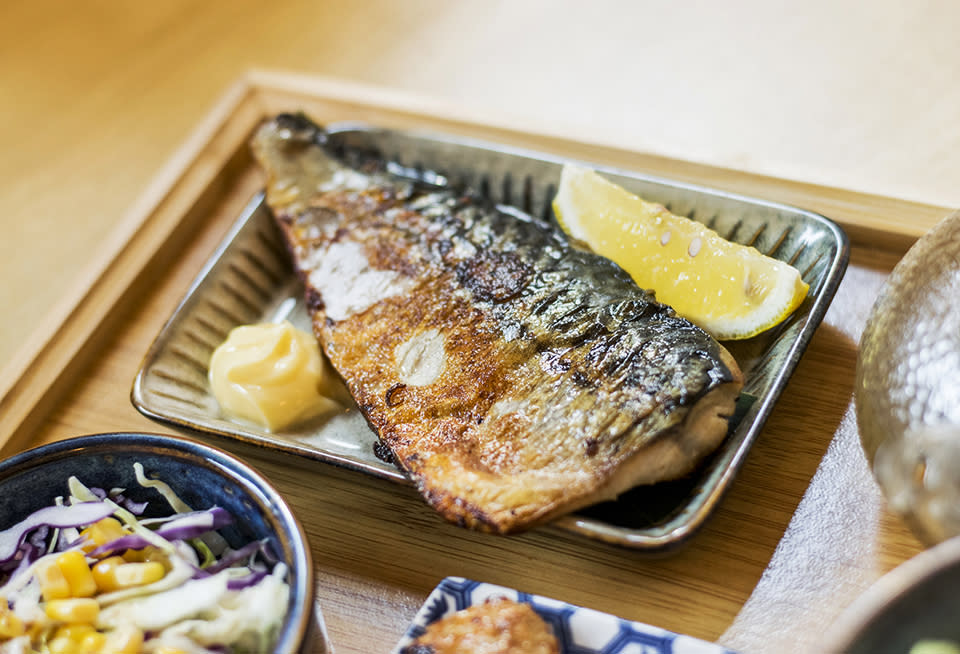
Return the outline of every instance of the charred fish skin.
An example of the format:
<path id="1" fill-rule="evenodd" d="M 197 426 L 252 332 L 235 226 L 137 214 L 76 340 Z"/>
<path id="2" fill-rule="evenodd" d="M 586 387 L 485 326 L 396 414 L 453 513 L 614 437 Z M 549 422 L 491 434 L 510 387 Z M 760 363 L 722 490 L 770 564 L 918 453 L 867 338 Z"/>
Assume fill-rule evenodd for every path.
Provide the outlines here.
<path id="1" fill-rule="evenodd" d="M 301 115 L 282 115 L 263 123 L 251 145 L 267 176 L 266 197 L 305 284 L 316 335 L 372 427 L 426 499 L 450 522 L 485 531 L 512 533 L 618 494 L 633 486 L 686 475 L 723 440 L 743 377 L 734 360 L 720 344 L 637 286 L 623 269 L 605 258 L 577 249 L 550 223 L 494 204 L 470 192 L 420 185 L 375 169 L 354 170 L 326 151 L 324 131 Z"/>

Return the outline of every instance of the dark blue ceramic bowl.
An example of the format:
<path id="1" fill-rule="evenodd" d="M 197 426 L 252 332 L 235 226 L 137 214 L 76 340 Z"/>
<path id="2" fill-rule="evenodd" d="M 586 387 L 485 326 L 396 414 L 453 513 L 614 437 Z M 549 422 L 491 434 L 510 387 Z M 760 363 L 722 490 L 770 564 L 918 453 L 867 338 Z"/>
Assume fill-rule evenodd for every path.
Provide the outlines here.
<path id="1" fill-rule="evenodd" d="M 311 556 L 303 530 L 285 502 L 266 480 L 246 465 L 223 451 L 191 440 L 162 435 L 139 433 L 109 433 L 78 437 L 31 449 L 0 462 L 0 530 L 14 524 L 36 510 L 52 504 L 56 496 L 68 495 L 67 480 L 72 474 L 88 487 L 125 488 L 127 496 L 136 501 L 150 500 L 152 505 L 162 504 L 155 493 L 141 488 L 136 480 L 133 463 L 141 463 L 147 476 L 165 481 L 193 509 L 222 506 L 235 517 L 234 524 L 219 531 L 234 548 L 257 539 L 267 538 L 274 554 L 288 565 L 290 590 L 286 619 L 273 652 L 277 654 L 301 654 L 317 651 L 316 642 L 321 639 L 314 607 L 315 593 Z"/>

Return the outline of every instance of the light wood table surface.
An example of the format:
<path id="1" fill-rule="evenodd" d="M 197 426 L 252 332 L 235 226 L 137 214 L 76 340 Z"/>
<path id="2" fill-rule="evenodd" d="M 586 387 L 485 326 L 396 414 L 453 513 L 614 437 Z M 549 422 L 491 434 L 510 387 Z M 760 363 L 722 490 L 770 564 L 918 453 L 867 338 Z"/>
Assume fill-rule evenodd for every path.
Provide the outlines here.
<path id="1" fill-rule="evenodd" d="M 61 319 L 118 241 L 116 228 L 162 167 L 232 84 L 252 69 L 290 70 L 375 87 L 398 97 L 418 97 L 486 122 L 759 174 L 930 204 L 915 234 L 934 222 L 937 210 L 960 206 L 960 41 L 956 37 L 960 6 L 952 2 L 813 0 L 806 2 L 602 2 L 385 0 L 352 3 L 232 0 L 134 3 L 104 0 L 75 3 L 40 0 L 0 3 L 0 277 L 0 366 L 17 363 L 40 322 Z M 886 513 L 862 461 L 857 463 L 856 428 L 850 411 L 842 415 L 821 466 L 798 473 L 797 483 L 810 487 L 795 504 L 769 510 L 796 512 L 793 520 L 771 524 L 779 539 L 761 578 L 731 578 L 731 593 L 745 601 L 735 619 L 707 615 L 710 627 L 671 625 L 749 652 L 779 651 L 778 629 L 804 604 L 816 602 L 834 565 L 867 560 L 855 532 L 895 531 L 899 539 L 863 577 L 865 583 L 920 549 Z M 853 326 L 845 337 L 856 341 L 870 298 L 841 296 L 832 311 L 857 315 L 834 321 Z M 857 511 L 833 512 L 839 490 L 856 488 Z M 866 266 L 856 271 L 858 287 L 878 288 L 884 276 Z M 864 584 L 846 589 L 851 598 Z M 811 511 L 827 518 L 804 519 Z M 781 591 L 795 585 L 792 598 Z M 682 558 L 663 565 L 683 566 Z"/>

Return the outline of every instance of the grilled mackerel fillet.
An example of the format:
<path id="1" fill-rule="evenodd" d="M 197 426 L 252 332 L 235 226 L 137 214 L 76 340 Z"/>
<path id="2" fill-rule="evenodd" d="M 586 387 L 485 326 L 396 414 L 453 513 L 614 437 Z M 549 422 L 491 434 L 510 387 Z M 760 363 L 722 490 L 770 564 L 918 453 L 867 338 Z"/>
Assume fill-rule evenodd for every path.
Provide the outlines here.
<path id="1" fill-rule="evenodd" d="M 742 374 L 730 354 L 711 337 L 639 288 L 613 261 L 573 248 L 559 229 L 520 212 L 497 207 L 472 193 L 427 186 L 374 169 L 351 169 L 325 150 L 323 131 L 303 116 L 281 115 L 260 126 L 251 146 L 267 177 L 266 197 L 304 282 L 315 335 L 369 423 L 429 504 L 450 522 L 485 531 L 509 534 L 618 495 L 632 486 L 685 476 L 724 439 L 742 382 Z"/>

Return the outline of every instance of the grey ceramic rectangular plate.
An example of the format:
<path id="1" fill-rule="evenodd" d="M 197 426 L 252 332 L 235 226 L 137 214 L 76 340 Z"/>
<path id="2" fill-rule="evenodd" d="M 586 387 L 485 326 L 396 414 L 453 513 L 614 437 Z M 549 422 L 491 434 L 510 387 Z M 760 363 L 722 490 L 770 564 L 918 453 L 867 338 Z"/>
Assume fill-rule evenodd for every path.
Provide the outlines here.
<path id="1" fill-rule="evenodd" d="M 750 340 L 726 343 L 745 373 L 746 383 L 728 435 L 719 449 L 689 478 L 630 490 L 614 502 L 604 503 L 555 521 L 555 526 L 587 537 L 642 550 L 663 550 L 684 542 L 701 527 L 726 492 L 825 313 L 846 268 L 849 255 L 848 239 L 839 227 L 823 216 L 788 206 L 590 164 L 613 181 L 650 200 L 663 203 L 674 212 L 702 221 L 730 240 L 751 245 L 798 268 L 811 287 L 807 299 L 785 323 Z M 409 484 L 401 471 L 375 455 L 376 438 L 354 407 L 320 424 L 311 424 L 276 434 L 222 415 L 206 381 L 210 354 L 236 325 L 285 319 L 308 331 L 311 326 L 285 248 L 260 195 L 251 201 L 153 343 L 134 382 L 132 400 L 137 409 L 149 417 L 180 428 L 252 444 Z M 329 143 L 345 157 L 355 153 L 383 157 L 400 174 L 427 176 L 434 182 L 469 185 L 501 203 L 520 207 L 529 213 L 552 218 L 550 205 L 564 160 L 499 145 L 418 132 L 389 130 L 357 124 L 328 125 Z"/>

